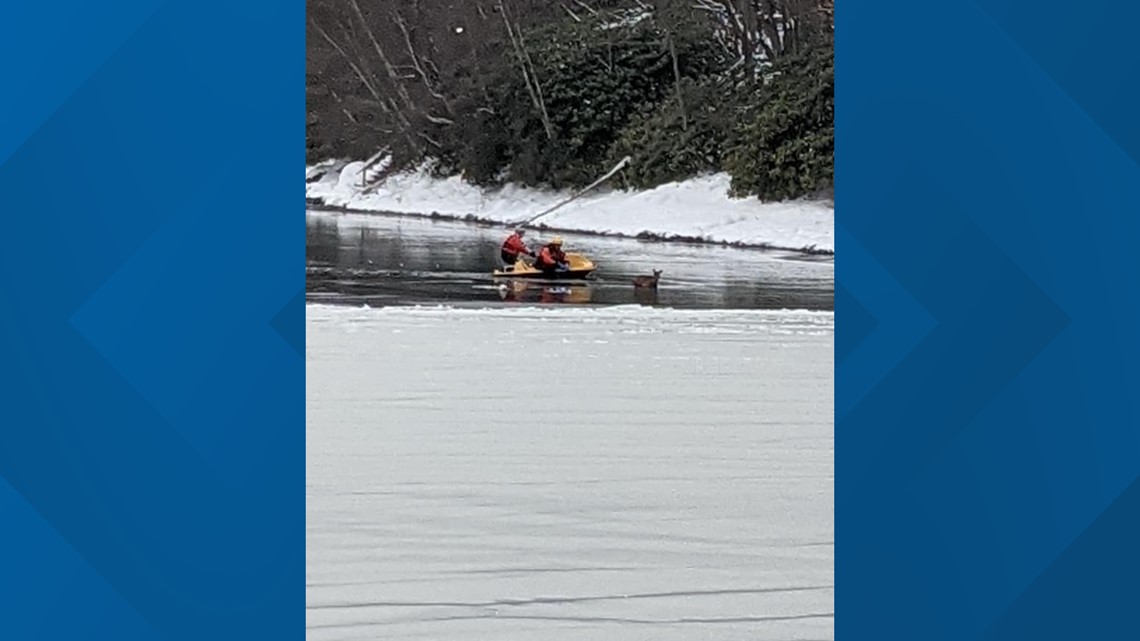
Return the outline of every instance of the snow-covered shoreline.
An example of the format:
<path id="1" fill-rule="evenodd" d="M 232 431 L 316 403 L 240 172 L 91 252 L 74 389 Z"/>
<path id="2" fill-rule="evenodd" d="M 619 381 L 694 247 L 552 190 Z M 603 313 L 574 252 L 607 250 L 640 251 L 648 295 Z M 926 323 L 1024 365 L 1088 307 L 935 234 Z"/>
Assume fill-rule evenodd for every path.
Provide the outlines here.
<path id="1" fill-rule="evenodd" d="M 766 204 L 753 199 L 728 198 L 729 176 L 723 173 L 698 177 L 644 191 L 598 190 L 570 203 L 537 221 L 539 225 L 558 231 L 808 251 L 827 254 L 834 251 L 834 207 L 828 202 L 806 200 Z M 509 185 L 490 191 L 464 183 L 459 177 L 433 178 L 425 171 L 395 173 L 368 194 L 362 193 L 360 171 L 365 163 L 355 162 L 342 165 L 323 164 L 306 167 L 306 199 L 313 205 L 359 212 L 389 212 L 401 214 L 477 220 L 490 223 L 507 224 L 527 218 L 569 198 L 570 192 L 532 189 Z"/>

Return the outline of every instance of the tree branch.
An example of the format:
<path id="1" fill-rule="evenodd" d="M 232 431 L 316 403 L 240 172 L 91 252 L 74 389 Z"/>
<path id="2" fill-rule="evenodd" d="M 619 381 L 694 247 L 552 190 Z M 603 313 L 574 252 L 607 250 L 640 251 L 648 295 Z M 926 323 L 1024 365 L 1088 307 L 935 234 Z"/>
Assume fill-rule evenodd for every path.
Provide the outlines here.
<path id="1" fill-rule="evenodd" d="M 317 23 L 315 19 L 310 18 L 310 22 L 318 32 L 341 56 L 350 67 L 361 82 L 377 100 L 381 100 L 380 94 L 361 70 L 338 43 Z"/>
<path id="2" fill-rule="evenodd" d="M 587 5 L 580 0 L 573 0 L 574 3 L 583 8 L 596 17 L 598 15 L 598 11 Z"/>
<path id="3" fill-rule="evenodd" d="M 397 94 L 403 101 L 408 108 L 413 111 L 418 111 L 415 106 L 399 78 L 394 67 L 376 39 L 374 34 L 367 22 L 358 4 L 357 0 L 349 0 L 374 49 L 384 66 Z"/>
<path id="4" fill-rule="evenodd" d="M 445 109 L 448 114 L 452 113 L 451 108 L 446 98 L 432 87 L 428 77 L 420 63 L 420 59 L 415 52 L 406 24 L 398 10 L 394 14 L 396 23 L 402 33 L 413 67 L 422 80 L 425 87 L 431 96 L 437 99 L 443 104 Z"/>
<path id="5" fill-rule="evenodd" d="M 560 3 L 561 8 L 563 8 L 570 16 L 573 19 L 580 24 L 582 22 L 580 18 L 575 14 L 565 5 Z"/>

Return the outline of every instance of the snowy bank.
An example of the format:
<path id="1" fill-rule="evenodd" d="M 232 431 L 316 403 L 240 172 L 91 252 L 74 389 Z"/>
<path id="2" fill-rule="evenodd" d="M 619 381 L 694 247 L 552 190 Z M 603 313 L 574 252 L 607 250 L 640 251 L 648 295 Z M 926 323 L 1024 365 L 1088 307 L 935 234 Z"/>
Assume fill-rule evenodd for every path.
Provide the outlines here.
<path id="1" fill-rule="evenodd" d="M 762 203 L 755 199 L 733 199 L 728 196 L 730 176 L 720 173 L 668 184 L 646 191 L 596 190 L 539 219 L 536 224 L 557 230 L 609 235 L 695 241 L 797 250 L 808 249 L 834 251 L 834 210 L 830 203 L 815 201 Z M 331 165 L 306 167 L 306 199 L 320 205 L 351 210 L 467 218 L 506 224 L 528 218 L 569 198 L 571 192 L 531 189 L 511 185 L 488 191 L 463 182 L 459 177 L 435 178 L 422 171 L 394 174 L 367 193 L 362 193 L 360 171 L 364 163 L 354 161 L 339 168 Z"/>

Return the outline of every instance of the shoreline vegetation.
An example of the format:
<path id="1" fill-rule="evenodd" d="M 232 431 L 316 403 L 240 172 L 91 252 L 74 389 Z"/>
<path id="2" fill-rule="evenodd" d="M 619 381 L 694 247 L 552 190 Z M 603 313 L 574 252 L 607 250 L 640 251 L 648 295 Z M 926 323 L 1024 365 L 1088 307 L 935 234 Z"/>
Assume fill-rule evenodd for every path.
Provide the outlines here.
<path id="1" fill-rule="evenodd" d="M 365 6 L 357 0 L 308 0 L 307 162 L 311 167 L 332 158 L 369 159 L 360 170 L 360 193 L 376 190 L 392 175 L 426 169 L 434 179 L 454 178 L 489 191 L 509 186 L 565 192 L 586 187 L 625 158 L 631 159 L 609 182 L 609 188 L 641 192 L 711 174 L 728 175 L 727 196 L 766 203 L 782 203 L 829 193 L 833 187 L 834 103 L 833 4 L 831 0 L 476 0 L 460 3 L 433 0 Z"/>

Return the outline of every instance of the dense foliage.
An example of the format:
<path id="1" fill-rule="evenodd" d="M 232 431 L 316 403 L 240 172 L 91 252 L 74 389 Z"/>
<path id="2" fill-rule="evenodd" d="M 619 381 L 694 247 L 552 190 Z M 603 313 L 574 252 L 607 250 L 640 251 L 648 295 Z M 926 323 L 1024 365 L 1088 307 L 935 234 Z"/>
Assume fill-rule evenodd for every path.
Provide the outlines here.
<path id="1" fill-rule="evenodd" d="M 777 65 L 777 73 L 756 98 L 757 107 L 736 129 L 732 146 L 726 158 L 725 167 L 733 177 L 732 188 L 737 195 L 757 195 L 766 200 L 788 199 L 830 188 L 834 180 L 834 55 L 831 49 L 818 49 L 787 58 Z"/>
<path id="2" fill-rule="evenodd" d="M 830 4 L 822 0 L 659 0 L 651 5 L 639 0 L 498 0 L 382 2 L 378 0 L 309 0 L 308 151 L 310 162 L 330 157 L 365 158 L 391 154 L 393 171 L 431 160 L 434 171 L 486 186 L 508 181 L 529 185 L 580 186 L 591 182 L 624 156 L 633 158 L 622 177 L 627 186 L 645 188 L 711 171 L 730 171 L 735 193 L 777 199 L 797 197 L 829 186 L 833 172 L 833 73 Z"/>
<path id="3" fill-rule="evenodd" d="M 611 148 L 611 161 L 630 156 L 633 162 L 625 173 L 630 188 L 649 188 L 668 182 L 680 180 L 706 172 L 718 171 L 723 168 L 723 152 L 733 125 L 733 104 L 725 95 L 726 90 L 713 76 L 696 80 L 683 80 L 680 86 L 681 100 L 671 99 L 651 106 L 632 118 L 623 129 Z"/>

